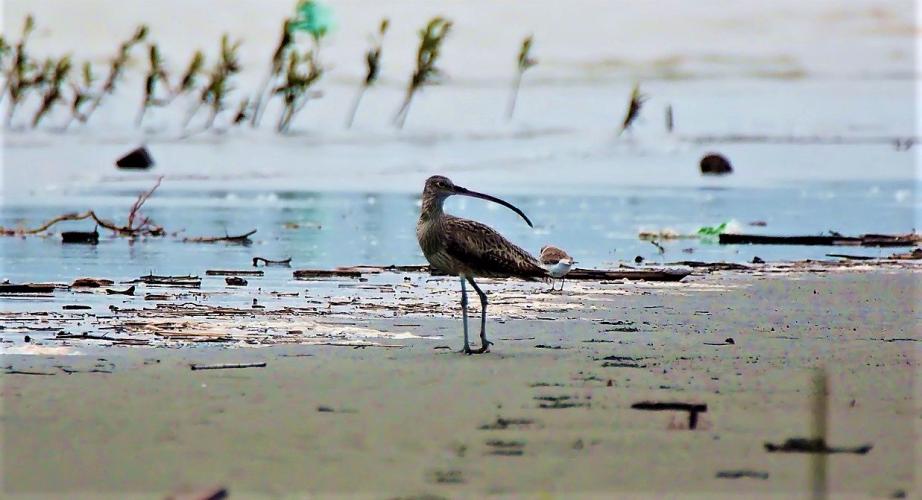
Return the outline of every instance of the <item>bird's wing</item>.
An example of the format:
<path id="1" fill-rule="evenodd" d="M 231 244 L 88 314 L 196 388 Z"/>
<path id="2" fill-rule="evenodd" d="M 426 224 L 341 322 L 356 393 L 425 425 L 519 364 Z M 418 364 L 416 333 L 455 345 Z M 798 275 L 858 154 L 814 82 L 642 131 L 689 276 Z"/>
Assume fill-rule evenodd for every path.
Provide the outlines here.
<path id="1" fill-rule="evenodd" d="M 555 264 L 564 259 L 570 258 L 570 256 L 564 251 L 556 247 L 549 246 L 545 248 L 545 251 L 541 255 L 541 259 L 542 263 L 547 264 Z"/>
<path id="2" fill-rule="evenodd" d="M 454 217 L 445 220 L 445 251 L 453 258 L 461 262 L 479 276 L 492 277 L 505 277 L 510 276 L 526 279 L 543 278 L 547 276 L 547 272 L 533 256 L 523 249 L 512 243 L 490 227 L 474 221 Z"/>

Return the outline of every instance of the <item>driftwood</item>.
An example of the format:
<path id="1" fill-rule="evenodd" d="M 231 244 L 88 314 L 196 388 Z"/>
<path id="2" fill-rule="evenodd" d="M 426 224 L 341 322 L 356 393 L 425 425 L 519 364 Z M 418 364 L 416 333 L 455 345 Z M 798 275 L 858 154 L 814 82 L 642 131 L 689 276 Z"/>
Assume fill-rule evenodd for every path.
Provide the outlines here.
<path id="1" fill-rule="evenodd" d="M 858 255 L 838 254 L 825 254 L 829 257 L 840 258 L 848 260 L 873 260 L 877 258 L 875 257 Z"/>
<path id="2" fill-rule="evenodd" d="M 232 369 L 237 369 L 261 367 L 266 367 L 268 362 L 259 362 L 257 363 L 226 364 L 205 365 L 191 364 L 190 367 L 192 371 L 203 370 Z"/>
<path id="3" fill-rule="evenodd" d="M 12 374 L 27 375 L 52 376 L 57 374 L 50 372 L 44 372 L 25 370 L 18 370 L 10 369 L 4 372 L 4 374 L 8 375 Z"/>
<path id="4" fill-rule="evenodd" d="M 94 335 L 86 333 L 80 334 L 69 334 L 61 333 L 49 339 L 52 340 L 101 340 L 109 341 L 118 340 L 117 338 L 112 338 L 104 336 Z"/>
<path id="5" fill-rule="evenodd" d="M 168 496 L 165 500 L 224 500 L 230 497 L 227 488 L 221 487 L 209 487 L 207 488 L 194 490 L 185 490 L 179 491 Z"/>
<path id="6" fill-rule="evenodd" d="M 260 277 L 264 275 L 264 271 L 254 270 L 206 270 L 206 276 L 258 276 Z"/>
<path id="7" fill-rule="evenodd" d="M 769 478 L 769 473 L 766 472 L 744 469 L 734 470 L 718 471 L 715 478 L 730 479 L 749 478 L 765 480 Z"/>
<path id="8" fill-rule="evenodd" d="M 668 265 L 680 265 L 695 268 L 705 268 L 711 271 L 718 270 L 748 270 L 752 267 L 741 264 L 722 262 L 713 262 L 691 261 L 685 260 L 687 261 L 681 261 L 668 263 Z"/>
<path id="9" fill-rule="evenodd" d="M 783 444 L 763 443 L 767 452 L 810 453 L 822 453 L 826 454 L 837 453 L 844 453 L 865 454 L 872 449 L 873 446 L 869 444 L 855 447 L 832 447 L 828 446 L 823 438 L 789 438 Z"/>
<path id="10" fill-rule="evenodd" d="M 160 185 L 162 180 L 161 175 L 151 189 L 139 195 L 129 212 L 127 224 L 122 226 L 100 217 L 92 210 L 80 213 L 70 213 L 61 215 L 54 218 L 34 229 L 13 229 L 0 227 L 0 235 L 10 236 L 39 234 L 47 230 L 59 222 L 91 219 L 99 226 L 123 236 L 137 236 L 141 235 L 162 236 L 166 233 L 163 228 L 153 224 L 151 220 L 145 217 L 140 217 L 140 209 Z M 135 224 L 136 219 L 140 222 Z"/>
<path id="11" fill-rule="evenodd" d="M 429 272 L 431 268 L 427 265 L 405 265 L 401 266 L 395 265 L 390 265 L 382 268 L 387 271 L 404 272 Z"/>
<path id="12" fill-rule="evenodd" d="M 639 402 L 632 404 L 631 408 L 639 410 L 656 411 L 687 411 L 689 414 L 688 424 L 690 429 L 695 429 L 698 421 L 698 413 L 707 411 L 707 404 L 696 404 L 677 402 Z"/>
<path id="13" fill-rule="evenodd" d="M 331 277 L 335 277 L 358 278 L 363 274 L 359 271 L 342 269 L 338 270 L 329 270 L 307 269 L 299 270 L 294 271 L 293 275 L 295 279 L 326 278 Z"/>
<path id="14" fill-rule="evenodd" d="M 292 259 L 291 257 L 281 260 L 272 260 L 261 257 L 254 257 L 252 261 L 253 267 L 257 267 L 261 261 L 265 266 L 275 265 L 282 266 L 290 266 Z"/>
<path id="15" fill-rule="evenodd" d="M 185 276 L 158 276 L 150 274 L 128 282 L 126 283 L 143 283 L 149 285 L 189 287 L 198 288 L 201 284 L 201 279 L 197 276 L 193 276 L 189 275 Z"/>
<path id="16" fill-rule="evenodd" d="M 12 284 L 4 283 L 0 285 L 0 294 L 49 294 L 54 293 L 55 287 L 54 285 L 46 284 Z"/>
<path id="17" fill-rule="evenodd" d="M 253 242 L 248 238 L 256 233 L 258 229 L 254 229 L 244 234 L 233 236 L 228 235 L 217 237 L 203 237 L 185 238 L 181 241 L 185 243 L 215 243 L 222 242 L 242 244 L 247 244 Z"/>
<path id="18" fill-rule="evenodd" d="M 922 248 L 916 248 L 910 252 L 893 254 L 888 258 L 895 260 L 922 260 Z"/>
<path id="19" fill-rule="evenodd" d="M 114 284 L 112 280 L 96 278 L 77 278 L 71 285 L 72 288 L 78 288 L 82 287 L 89 288 L 97 288 L 110 286 Z"/>
<path id="20" fill-rule="evenodd" d="M 686 270 L 669 269 L 659 270 L 599 270 L 578 268 L 570 271 L 564 278 L 568 280 L 591 280 L 595 281 L 628 279 L 629 280 L 660 281 L 680 281 L 691 273 Z"/>
<path id="21" fill-rule="evenodd" d="M 837 234 L 810 236 L 778 236 L 735 234 L 725 233 L 719 235 L 719 244 L 769 244 L 792 245 L 851 246 L 889 247 L 894 246 L 911 246 L 922 240 L 922 236 L 917 234 L 893 235 L 868 234 L 855 237 L 848 237 Z"/>

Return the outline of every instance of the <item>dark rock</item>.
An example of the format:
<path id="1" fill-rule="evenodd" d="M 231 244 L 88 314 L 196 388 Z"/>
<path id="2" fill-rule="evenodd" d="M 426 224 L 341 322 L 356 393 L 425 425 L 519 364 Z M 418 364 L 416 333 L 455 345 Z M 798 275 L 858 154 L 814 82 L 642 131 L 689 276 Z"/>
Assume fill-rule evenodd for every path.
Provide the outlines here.
<path id="1" fill-rule="evenodd" d="M 245 286 L 248 284 L 247 280 L 235 276 L 225 278 L 227 286 Z"/>
<path id="2" fill-rule="evenodd" d="M 751 262 L 753 264 L 764 264 L 765 262 L 764 260 L 757 256 L 754 256 Z"/>
<path id="3" fill-rule="evenodd" d="M 700 160 L 700 169 L 702 174 L 707 175 L 724 175 L 732 173 L 733 169 L 729 161 L 722 155 L 715 153 L 709 153 Z"/>
<path id="4" fill-rule="evenodd" d="M 146 148 L 142 146 L 130 152 L 116 161 L 117 167 L 121 169 L 144 170 L 148 169 L 154 165 L 154 161 Z"/>

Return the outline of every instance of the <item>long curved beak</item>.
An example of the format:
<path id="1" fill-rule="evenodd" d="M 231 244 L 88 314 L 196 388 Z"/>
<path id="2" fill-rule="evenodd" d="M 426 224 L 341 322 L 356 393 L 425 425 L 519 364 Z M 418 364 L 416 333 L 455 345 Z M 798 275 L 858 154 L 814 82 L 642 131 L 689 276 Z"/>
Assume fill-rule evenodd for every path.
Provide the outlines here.
<path id="1" fill-rule="evenodd" d="M 455 194 L 483 199 L 505 206 L 515 212 L 524 219 L 529 226 L 533 227 L 532 223 L 529 219 L 520 209 L 505 201 L 495 197 L 485 194 L 469 190 L 459 186 L 455 186 Z"/>

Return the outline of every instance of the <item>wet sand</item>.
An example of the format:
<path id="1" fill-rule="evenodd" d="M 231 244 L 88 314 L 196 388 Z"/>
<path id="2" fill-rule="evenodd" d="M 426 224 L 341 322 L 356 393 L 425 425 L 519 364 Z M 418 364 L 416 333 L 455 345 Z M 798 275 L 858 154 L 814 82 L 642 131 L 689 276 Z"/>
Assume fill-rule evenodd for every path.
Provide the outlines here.
<path id="1" fill-rule="evenodd" d="M 713 274 L 704 281 L 715 286 L 707 292 L 653 286 L 615 297 L 574 294 L 583 307 L 578 314 L 544 312 L 560 320 L 514 319 L 489 323 L 494 352 L 480 356 L 461 355 L 460 320 L 443 316 L 368 320 L 371 327 L 437 338 L 387 339 L 394 347 L 352 347 L 291 344 L 257 348 L 226 348 L 217 343 L 181 348 L 88 347 L 79 356 L 3 356 L 5 370 L 48 374 L 2 374 L 3 495 L 18 497 L 126 496 L 158 498 L 184 487 L 225 485 L 233 498 L 289 495 L 456 498 L 491 494 L 551 498 L 621 494 L 637 496 L 739 494 L 802 498 L 809 494 L 811 455 L 765 452 L 764 443 L 811 435 L 812 367 L 826 366 L 830 383 L 828 445 L 837 446 L 874 445 L 867 455 L 829 455 L 829 483 L 835 493 L 863 497 L 913 496 L 913 476 L 920 474 L 914 433 L 919 423 L 917 370 L 920 315 L 920 272 L 905 269 L 768 275 Z M 685 412 L 647 412 L 630 408 L 639 401 L 669 401 L 707 404 L 695 430 L 689 430 Z M 266 367 L 193 371 L 189 364 L 267 362 Z M 719 471 L 754 471 L 756 478 L 720 479 Z"/>

